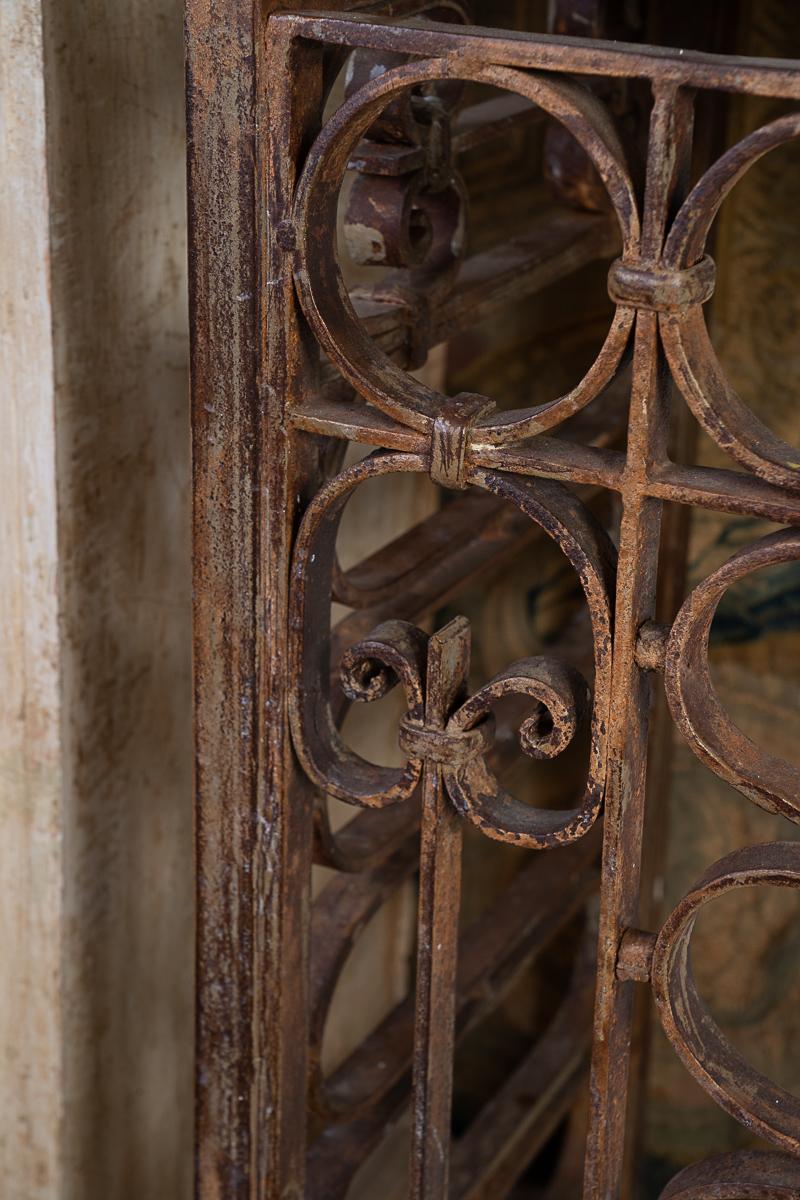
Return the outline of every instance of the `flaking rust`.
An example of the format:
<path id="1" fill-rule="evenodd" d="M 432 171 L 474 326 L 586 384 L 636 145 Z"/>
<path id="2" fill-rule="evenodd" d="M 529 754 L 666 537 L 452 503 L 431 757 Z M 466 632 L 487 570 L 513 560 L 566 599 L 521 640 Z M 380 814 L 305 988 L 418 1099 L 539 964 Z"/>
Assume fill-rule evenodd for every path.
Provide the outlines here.
<path id="1" fill-rule="evenodd" d="M 688 1069 L 721 1107 L 778 1148 L 699 1163 L 668 1184 L 661 1200 L 783 1199 L 800 1195 L 800 1103 L 746 1065 L 708 1014 L 692 980 L 687 947 L 701 906 L 732 888 L 800 885 L 797 843 L 750 847 L 712 865 L 656 931 L 639 928 L 651 693 L 664 677 L 672 719 L 700 759 L 753 801 L 797 824 L 798 771 L 758 749 L 730 721 L 715 698 L 708 670 L 709 625 L 725 588 L 761 566 L 800 559 L 799 531 L 788 528 L 743 550 L 694 590 L 671 625 L 657 623 L 660 538 L 667 501 L 800 524 L 798 453 L 764 429 L 735 393 L 710 345 L 704 308 L 715 288 L 708 233 L 723 198 L 758 157 L 800 134 L 800 116 L 782 116 L 709 163 L 688 190 L 696 90 L 800 99 L 800 68 L 574 38 L 568 22 L 550 39 L 473 30 L 461 4 L 396 1 L 366 13 L 266 14 L 238 4 L 218 25 L 202 3 L 189 3 L 198 762 L 198 1195 L 201 1200 L 344 1197 L 355 1173 L 411 1103 L 410 1181 L 413 1200 L 505 1196 L 570 1108 L 591 1076 L 582 1200 L 614 1200 L 623 1195 L 635 985 L 650 988 L 667 1037 Z M 502 306 L 600 259 L 609 263 L 614 319 L 595 361 L 574 389 L 535 409 L 502 412 L 484 395 L 445 396 L 410 373 L 436 344 Z M 572 916 L 589 912 L 598 885 L 601 905 L 593 971 L 583 963 L 553 1024 L 520 1068 L 536 1119 L 510 1122 L 503 1091 L 454 1149 L 450 1142 L 453 1050 Z M 470 626 L 462 617 L 439 629 L 435 614 L 467 584 L 539 539 L 557 544 L 579 581 L 593 643 L 592 684 L 557 655 L 522 658 L 470 691 Z M 328 1079 L 321 1073 L 322 1034 L 336 984 L 364 922 L 415 872 L 420 872 L 416 996 L 400 1003 Z M 559 198 L 527 241 L 476 262 L 467 256 L 468 207 L 460 157 L 535 119 L 551 122 L 546 161 Z M 336 537 L 346 502 L 364 482 L 401 473 L 429 476 L 452 497 L 437 516 L 348 572 L 337 564 Z M 512 752 L 555 761 L 581 737 L 588 747 L 585 785 L 573 808 L 553 811 L 526 805 L 504 786 L 494 712 L 511 699 L 526 705 Z M 499 904 L 459 935 L 461 844 L 465 824 L 533 855 Z M 379 768 L 351 750 L 340 730 L 348 706 L 380 699 L 400 686 L 407 708 L 398 732 L 405 765 Z M 645 81 L 652 92 L 643 187 L 635 180 L 596 81 Z M 624 451 L 604 429 L 587 445 L 551 435 L 602 397 L 630 360 L 632 376 Z M 694 418 L 741 470 L 672 463 L 667 450 L 672 384 Z M 354 260 L 388 269 L 380 283 L 349 295 L 335 253 L 339 195 L 347 169 L 356 172 L 344 229 Z M 573 485 L 615 495 L 623 515 L 614 545 Z M 328 822 L 328 796 L 363 810 L 339 833 Z M 311 907 L 312 857 L 337 873 Z M 506 99 L 470 105 L 466 83 L 500 89 Z M 344 67 L 345 100 L 324 119 L 331 84 Z M 356 466 L 341 465 L 353 440 L 373 448 Z M 569 8 L 593 25 L 600 8 L 589 1 Z M 580 1020 L 595 989 L 594 1030 Z M 352 610 L 331 630 L 332 602 Z M 221 748 L 214 727 L 241 731 Z"/>

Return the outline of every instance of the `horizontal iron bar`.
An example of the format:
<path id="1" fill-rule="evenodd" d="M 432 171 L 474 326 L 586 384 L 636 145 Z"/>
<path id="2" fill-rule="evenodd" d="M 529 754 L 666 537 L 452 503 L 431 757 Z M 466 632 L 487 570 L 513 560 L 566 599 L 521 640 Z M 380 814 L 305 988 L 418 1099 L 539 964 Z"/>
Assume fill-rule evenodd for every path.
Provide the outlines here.
<path id="1" fill-rule="evenodd" d="M 540 435 L 524 444 L 500 447 L 475 445 L 471 451 L 471 462 L 479 466 L 529 476 L 534 476 L 581 484 L 592 485 L 622 491 L 625 456 L 622 452 L 604 447 L 580 444 L 544 435 Z"/>
<path id="2" fill-rule="evenodd" d="M 726 513 L 754 516 L 784 524 L 800 525 L 800 496 L 772 483 L 742 471 L 715 467 L 686 466 L 669 462 L 659 469 L 648 485 L 649 495 L 682 504 L 707 508 Z"/>
<path id="3" fill-rule="evenodd" d="M 651 478 L 645 483 L 646 494 L 662 500 L 737 515 L 748 515 L 787 525 L 800 525 L 800 495 L 748 473 L 727 468 L 690 466 L 668 463 L 655 467 Z M 576 444 L 557 437 L 541 435 L 518 446 L 497 447 L 474 445 L 469 453 L 473 465 L 568 482 L 598 486 L 621 492 L 624 488 L 625 454 L 609 448 Z M 384 448 L 425 454 L 429 445 L 427 435 L 404 427 L 362 402 L 344 403 L 323 397 L 310 408 L 295 412 L 295 425 L 306 430 Z"/>
<path id="4" fill-rule="evenodd" d="M 426 434 L 401 425 L 391 417 L 353 397 L 352 390 L 337 377 L 336 382 L 325 387 L 317 397 L 294 410 L 289 416 L 294 427 L 312 434 L 342 439 L 378 448 L 421 454 L 428 448 L 429 440 Z"/>
<path id="5" fill-rule="evenodd" d="M 617 77 L 641 77 L 677 85 L 800 100 L 800 78 L 796 61 L 780 59 L 724 56 L 679 49 L 605 42 L 598 40 L 449 25 L 435 22 L 403 23 L 380 17 L 310 13 L 277 15 L 271 20 L 291 24 L 295 35 L 330 44 L 370 48 L 434 57 L 452 54 L 528 70 L 535 69 Z"/>

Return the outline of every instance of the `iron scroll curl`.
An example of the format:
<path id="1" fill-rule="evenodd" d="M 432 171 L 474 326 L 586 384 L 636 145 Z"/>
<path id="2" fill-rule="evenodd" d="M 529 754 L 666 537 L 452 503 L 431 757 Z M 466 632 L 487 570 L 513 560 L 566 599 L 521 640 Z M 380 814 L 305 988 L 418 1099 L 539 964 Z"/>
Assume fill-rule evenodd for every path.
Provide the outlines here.
<path id="1" fill-rule="evenodd" d="M 409 800 L 418 785 L 425 757 L 438 755 L 448 793 L 458 810 L 490 837 L 532 849 L 574 842 L 593 826 L 602 808 L 610 683 L 615 548 L 586 508 L 562 485 L 547 480 L 531 481 L 477 468 L 471 472 L 470 482 L 516 505 L 557 543 L 577 574 L 589 610 L 593 642 L 594 674 L 593 698 L 580 674 L 553 658 L 524 659 L 507 668 L 452 713 L 438 750 L 424 746 L 425 659 L 426 635 L 408 622 L 387 621 L 367 638 L 346 649 L 339 665 L 330 663 L 330 596 L 338 525 L 348 498 L 363 481 L 390 473 L 425 470 L 423 457 L 401 453 L 378 453 L 348 469 L 325 485 L 310 504 L 298 533 L 292 570 L 293 594 L 289 655 L 294 683 L 290 700 L 290 720 L 296 753 L 310 781 L 324 793 L 360 807 L 382 808 Z M 557 811 L 534 808 L 507 792 L 487 763 L 488 721 L 493 701 L 513 693 L 535 702 L 535 713 L 520 729 L 520 748 L 531 757 L 555 757 L 566 748 L 585 719 L 590 723 L 590 746 L 587 779 L 583 795 L 574 809 Z M 348 700 L 366 702 L 378 699 L 400 683 L 408 701 L 402 741 L 409 755 L 405 767 L 389 768 L 370 763 L 347 746 L 338 729 L 331 689 L 342 688 Z"/>

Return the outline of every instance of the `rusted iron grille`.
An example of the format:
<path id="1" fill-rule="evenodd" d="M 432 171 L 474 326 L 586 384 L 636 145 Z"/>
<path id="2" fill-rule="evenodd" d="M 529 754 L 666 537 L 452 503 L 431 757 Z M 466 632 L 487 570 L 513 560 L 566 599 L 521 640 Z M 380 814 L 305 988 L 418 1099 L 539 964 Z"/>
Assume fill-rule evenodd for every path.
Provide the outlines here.
<path id="1" fill-rule="evenodd" d="M 744 172 L 763 154 L 800 134 L 800 114 L 781 117 L 730 148 L 688 189 L 694 102 L 699 90 L 799 99 L 800 71 L 792 65 L 515 34 L 395 17 L 275 15 L 266 26 L 258 72 L 263 121 L 258 152 L 264 206 L 261 353 L 268 539 L 262 547 L 259 587 L 266 604 L 262 652 L 265 840 L 252 865 L 266 900 L 263 950 L 270 1004 L 255 1017 L 253 1054 L 264 1124 L 255 1169 L 268 1196 L 343 1196 L 356 1169 L 402 1109 L 412 1080 L 411 1193 L 415 1198 L 502 1196 L 564 1116 L 592 1058 L 583 1200 L 608 1200 L 622 1193 L 636 984 L 650 988 L 667 1037 L 687 1068 L 719 1105 L 778 1149 L 724 1156 L 689 1168 L 665 1189 L 663 1199 L 800 1196 L 800 1102 L 747 1065 L 716 1025 L 694 986 L 688 951 L 695 917 L 706 902 L 736 887 L 800 885 L 800 846 L 791 842 L 752 846 L 713 864 L 655 932 L 640 929 L 650 685 L 662 675 L 671 717 L 699 759 L 753 802 L 796 823 L 800 817 L 798 771 L 760 750 L 733 725 L 715 697 L 708 666 L 709 627 L 724 591 L 755 569 L 800 558 L 798 452 L 778 440 L 746 408 L 726 378 L 708 336 L 703 306 L 714 292 L 715 268 L 705 246 L 719 206 Z M 536 409 L 497 413 L 486 396 L 442 396 L 409 374 L 432 347 L 508 298 L 521 279 L 553 278 L 567 243 L 586 262 L 619 248 L 608 279 L 616 314 L 595 363 L 574 390 Z M 458 266 L 463 193 L 456 168 L 459 144 L 490 136 L 530 110 L 520 97 L 566 128 L 587 154 L 609 196 L 613 214 L 545 233 L 506 274 Z M 451 1150 L 452 1063 L 455 1043 L 474 1016 L 476 994 L 490 995 L 593 891 L 600 860 L 600 928 L 553 1025 L 522 1067 L 532 1099 L 527 1112 L 494 1103 L 490 1117 Z M 418 627 L 470 578 L 523 540 L 537 526 L 560 547 L 579 579 L 592 624 L 593 686 L 557 658 L 524 658 L 469 695 L 470 629 L 462 617 L 429 635 Z M 336 981 L 358 928 L 420 863 L 416 997 L 394 1011 L 331 1078 L 320 1067 L 322 1031 Z M 655 622 L 664 503 L 766 518 L 787 527 L 740 552 L 690 593 L 671 627 Z M 345 502 L 365 480 L 405 472 L 425 474 L 459 497 L 422 529 L 416 545 L 400 542 L 347 574 L 336 563 L 336 535 Z M 536 809 L 508 794 L 495 772 L 493 707 L 506 696 L 527 698 L 530 713 L 517 732 L 523 753 L 554 759 L 588 724 L 591 742 L 585 791 L 571 812 Z M 457 938 L 463 823 L 535 853 L 507 922 Z M 640 203 L 608 114 L 587 85 L 598 77 L 642 79 L 653 89 L 644 188 Z M 348 704 L 379 699 L 399 685 L 408 706 L 398 734 L 406 767 L 381 769 L 356 755 L 337 732 Z M 551 432 L 600 396 L 632 364 L 626 450 L 556 438 Z M 360 171 L 350 214 L 363 260 L 396 268 L 377 289 L 352 299 L 342 283 L 336 252 L 337 205 L 348 164 Z M 673 387 L 701 427 L 735 462 L 731 469 L 691 467 L 670 460 L 667 440 Z M 450 127 L 449 98 L 463 80 L 500 89 L 508 99 Z M 622 513 L 617 547 L 573 490 L 575 484 L 616 493 Z M 308 969 L 308 884 L 313 841 L 315 859 L 340 873 L 310 917 L 317 949 Z M 321 116 L 331 76 L 356 51 L 345 101 L 326 120 Z M 337 835 L 326 819 L 326 795 L 370 810 Z M 342 470 L 342 450 L 351 442 L 375 448 L 367 458 Z M 307 1153 L 307 1073 L 319 1129 Z M 353 610 L 329 635 L 333 600 Z M 492 499 L 511 503 L 519 516 L 499 521 Z M 582 1029 L 594 998 L 592 1046 Z"/>

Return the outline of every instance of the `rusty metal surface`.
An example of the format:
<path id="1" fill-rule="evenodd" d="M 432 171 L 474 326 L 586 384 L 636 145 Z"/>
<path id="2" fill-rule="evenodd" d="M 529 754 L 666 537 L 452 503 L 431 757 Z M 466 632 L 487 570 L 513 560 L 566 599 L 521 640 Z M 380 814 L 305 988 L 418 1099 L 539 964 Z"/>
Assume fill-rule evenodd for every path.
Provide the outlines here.
<path id="1" fill-rule="evenodd" d="M 782 116 L 708 163 L 691 183 L 696 91 L 800 99 L 800 68 L 789 62 L 736 59 L 571 37 L 568 25 L 548 37 L 476 29 L 459 3 L 407 3 L 362 12 L 260 15 L 230 12 L 223 51 L 205 4 L 190 4 L 190 166 L 195 315 L 194 370 L 197 600 L 199 925 L 198 1194 L 204 1200 L 344 1196 L 356 1171 L 411 1103 L 410 1194 L 416 1200 L 505 1196 L 590 1083 L 582 1200 L 618 1200 L 625 1185 L 636 988 L 648 988 L 674 1051 L 716 1102 L 782 1152 L 722 1157 L 690 1168 L 668 1186 L 662 1200 L 776 1200 L 800 1194 L 800 1102 L 752 1070 L 725 1038 L 697 994 L 688 957 L 693 924 L 702 906 L 732 888 L 800 885 L 800 850 L 793 842 L 751 847 L 713 865 L 658 928 L 652 928 L 643 864 L 652 691 L 664 689 L 671 718 L 700 760 L 755 803 L 798 824 L 798 770 L 753 745 L 720 707 L 709 674 L 707 638 L 725 589 L 760 567 L 800 559 L 800 469 L 796 452 L 763 427 L 737 396 L 711 346 L 704 308 L 715 290 L 709 230 L 725 196 L 756 159 L 800 133 L 800 116 Z M 614 318 L 594 362 L 573 389 L 538 406 L 506 411 L 485 395 L 443 396 L 411 371 L 445 338 L 592 261 L 606 260 Z M 555 543 L 575 574 L 589 619 L 592 669 L 587 677 L 557 655 L 523 658 L 470 689 L 470 624 L 460 616 L 440 628 L 437 613 L 468 584 L 539 539 Z M 566 923 L 581 913 L 589 934 L 561 1010 L 474 1124 L 454 1143 L 451 1118 L 454 1049 Z M 322 1038 L 333 993 L 360 930 L 390 894 L 419 870 L 416 987 L 329 1077 L 322 1070 Z M 546 119 L 545 159 L 558 201 L 535 216 L 530 234 L 470 257 L 462 155 Z M 789 526 L 740 552 L 685 598 L 674 622 L 658 610 L 663 522 L 668 504 L 762 517 Z M 344 506 L 359 487 L 399 473 L 429 476 L 450 498 L 439 513 L 350 571 L 340 569 L 336 546 Z M 476 925 L 459 930 L 462 842 L 470 830 L 531 852 L 531 863 Z M 585 745 L 585 784 L 568 808 L 531 806 L 507 787 L 502 767 L 517 755 L 550 762 Z M 397 732 L 404 766 L 376 766 L 349 747 L 341 726 L 349 705 L 376 702 L 400 687 L 407 709 Z M 672 397 L 733 461 L 730 469 L 691 467 L 669 457 Z M 631 366 L 626 434 L 602 429 L 585 442 L 559 428 L 587 414 Z M 608 104 L 632 85 L 651 94 L 640 181 Z M 335 247 L 341 188 L 348 171 L 355 176 L 343 218 L 352 260 L 388 269 L 374 286 L 347 290 Z M 615 541 L 589 508 L 589 496 L 609 492 L 622 510 Z M 240 171 L 234 207 L 223 208 L 212 181 L 233 163 Z M 364 811 L 336 834 L 327 813 L 329 797 Z M 339 872 L 311 906 L 312 860 Z M 348 63 L 342 102 L 326 107 L 334 77 Z M 251 79 L 254 93 L 222 105 L 222 93 Z M 341 466 L 349 443 L 372 448 L 356 465 Z M 198 160 L 223 138 L 228 164 Z M 226 753 L 210 732 L 215 721 L 232 729 Z M 591 897 L 599 887 L 599 920 L 592 928 Z M 497 91 L 473 103 L 475 84 Z M 351 610 L 334 625 L 334 602 Z"/>

